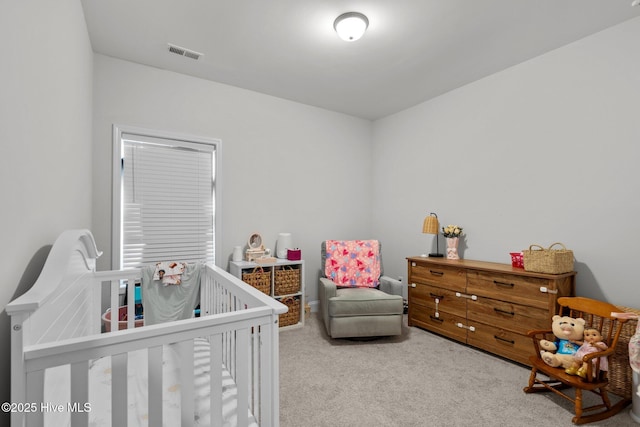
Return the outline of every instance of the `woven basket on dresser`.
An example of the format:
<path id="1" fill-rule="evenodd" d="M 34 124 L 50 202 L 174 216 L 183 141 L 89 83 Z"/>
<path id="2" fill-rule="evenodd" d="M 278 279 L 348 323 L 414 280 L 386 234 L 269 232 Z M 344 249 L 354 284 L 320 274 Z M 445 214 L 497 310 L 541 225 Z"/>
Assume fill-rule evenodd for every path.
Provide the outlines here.
<path id="1" fill-rule="evenodd" d="M 279 326 L 282 327 L 294 325 L 300 322 L 301 301 L 299 297 L 285 297 L 279 301 L 284 304 L 289 308 L 288 312 L 283 314 L 279 315 Z"/>
<path id="2" fill-rule="evenodd" d="M 300 289 L 301 279 L 300 281 L 301 270 L 290 267 L 284 267 L 275 271 L 274 282 L 274 295 L 280 296 L 297 293 Z"/>
<path id="3" fill-rule="evenodd" d="M 637 325 L 637 320 L 633 319 L 627 321 L 624 325 L 615 350 L 614 354 L 610 356 L 609 381 L 608 390 L 612 393 L 627 399 L 631 399 L 633 391 L 632 388 L 632 370 L 629 359 L 629 342 L 631 338 L 635 333 Z M 640 315 L 640 310 L 621 306 L 618 306 L 622 312 L 634 313 Z"/>
<path id="4" fill-rule="evenodd" d="M 573 270 L 574 259 L 573 252 L 565 248 L 564 244 L 559 242 L 551 244 L 547 249 L 539 245 L 530 245 L 529 250 L 523 250 L 523 262 L 525 271 L 536 272 L 550 274 L 560 274 L 570 272 Z M 553 249 L 555 245 L 560 245 L 563 249 Z"/>
<path id="5" fill-rule="evenodd" d="M 271 271 L 269 270 L 265 271 L 262 267 L 257 267 L 251 272 L 242 272 L 242 280 L 255 288 L 268 295 L 270 295 L 271 287 Z"/>

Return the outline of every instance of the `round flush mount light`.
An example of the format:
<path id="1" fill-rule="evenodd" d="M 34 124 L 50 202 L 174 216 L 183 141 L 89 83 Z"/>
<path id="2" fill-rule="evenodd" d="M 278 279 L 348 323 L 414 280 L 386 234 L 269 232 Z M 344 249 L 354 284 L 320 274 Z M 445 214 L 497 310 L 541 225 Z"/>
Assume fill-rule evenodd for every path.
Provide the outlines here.
<path id="1" fill-rule="evenodd" d="M 362 37 L 368 26 L 369 22 L 366 16 L 357 12 L 349 12 L 338 16 L 334 22 L 334 29 L 340 38 L 348 42 L 356 41 Z"/>

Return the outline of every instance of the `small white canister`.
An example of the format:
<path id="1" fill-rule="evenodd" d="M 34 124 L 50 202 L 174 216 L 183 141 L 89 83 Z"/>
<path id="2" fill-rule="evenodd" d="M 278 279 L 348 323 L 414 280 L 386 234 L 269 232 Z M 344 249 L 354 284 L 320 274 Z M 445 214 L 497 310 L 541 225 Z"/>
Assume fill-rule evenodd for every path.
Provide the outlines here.
<path id="1" fill-rule="evenodd" d="M 277 242 L 276 257 L 282 259 L 287 259 L 287 249 L 293 249 L 292 237 L 290 233 L 279 233 L 279 236 Z"/>
<path id="2" fill-rule="evenodd" d="M 233 250 L 232 257 L 232 261 L 237 262 L 242 261 L 243 257 L 242 253 L 242 249 L 241 246 L 235 246 Z"/>

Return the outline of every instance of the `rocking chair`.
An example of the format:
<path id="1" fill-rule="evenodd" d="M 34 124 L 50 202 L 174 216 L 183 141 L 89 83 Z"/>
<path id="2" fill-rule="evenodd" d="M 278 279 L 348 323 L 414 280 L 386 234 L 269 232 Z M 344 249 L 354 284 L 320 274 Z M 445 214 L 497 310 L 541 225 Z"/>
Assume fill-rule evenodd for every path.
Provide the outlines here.
<path id="1" fill-rule="evenodd" d="M 631 403 L 630 399 L 624 398 L 612 405 L 607 390 L 611 373 L 604 369 L 606 364 L 600 362 L 595 358 L 606 357 L 610 360 L 615 350 L 626 319 L 614 317 L 611 313 L 621 311 L 618 307 L 608 303 L 581 297 L 562 297 L 558 299 L 559 310 L 558 314 L 575 318 L 583 318 L 588 326 L 599 331 L 608 347 L 606 350 L 587 354 L 582 359 L 586 364 L 586 374 L 584 378 L 566 373 L 563 367 L 552 367 L 545 363 L 541 356 L 539 341 L 543 339 L 554 341 L 554 337 L 551 330 L 537 330 L 529 331 L 528 335 L 532 338 L 536 354 L 530 357 L 532 368 L 528 385 L 523 390 L 527 393 L 551 391 L 573 402 L 575 407 L 575 415 L 572 419 L 573 424 L 584 424 L 604 419 L 613 416 Z M 601 397 L 603 403 L 583 408 L 583 391 L 589 391 Z M 561 391 L 570 387 L 576 391 L 574 397 Z M 609 370 L 613 371 L 617 367 L 610 363 Z M 549 379 L 539 378 L 537 374 L 542 374 Z M 584 411 L 589 414 L 583 415 Z"/>

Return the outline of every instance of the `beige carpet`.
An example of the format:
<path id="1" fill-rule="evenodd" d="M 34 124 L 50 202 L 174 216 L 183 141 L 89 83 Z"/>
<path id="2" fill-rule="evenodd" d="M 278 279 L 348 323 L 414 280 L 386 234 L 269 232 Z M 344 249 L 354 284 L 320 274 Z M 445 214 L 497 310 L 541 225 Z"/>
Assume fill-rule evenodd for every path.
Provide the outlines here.
<path id="1" fill-rule="evenodd" d="M 417 328 L 404 326 L 402 336 L 363 341 L 329 339 L 315 313 L 306 319 L 304 328 L 281 331 L 280 337 L 280 418 L 282 427 L 447 426 L 572 426 L 572 404 L 560 397 L 547 393 L 531 395 L 522 391 L 528 379 L 529 369 Z M 640 427 L 629 417 L 629 407 L 606 421 L 587 424 L 591 426 Z"/>

